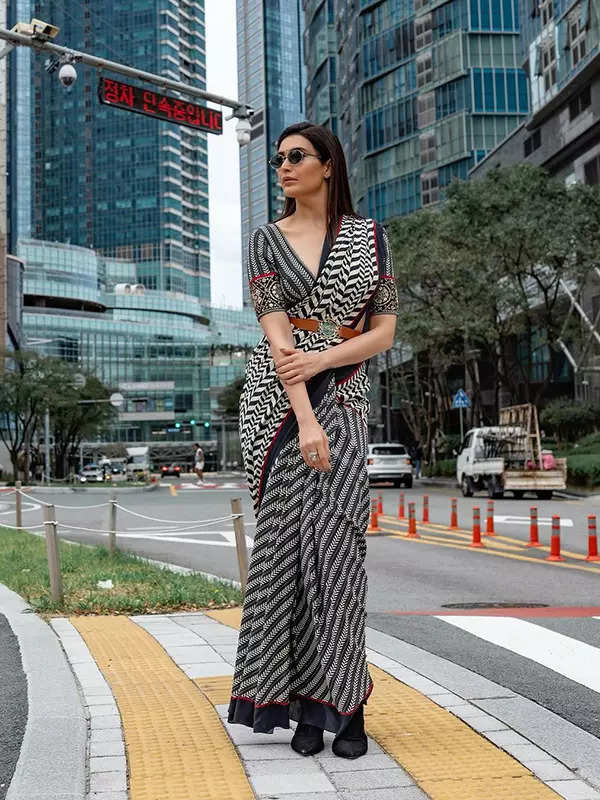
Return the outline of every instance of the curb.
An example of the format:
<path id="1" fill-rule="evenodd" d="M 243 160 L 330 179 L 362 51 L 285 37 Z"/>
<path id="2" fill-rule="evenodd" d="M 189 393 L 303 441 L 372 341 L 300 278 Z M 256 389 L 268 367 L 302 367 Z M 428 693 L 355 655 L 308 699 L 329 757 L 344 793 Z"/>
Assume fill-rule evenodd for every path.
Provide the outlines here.
<path id="1" fill-rule="evenodd" d="M 28 717 L 19 757 L 5 800 L 75 800 L 84 799 L 86 794 L 86 770 L 85 759 L 87 736 L 87 724 L 76 684 L 58 640 L 50 627 L 35 615 L 20 596 L 0 583 L 0 606 L 19 642 L 23 669 L 27 677 Z"/>

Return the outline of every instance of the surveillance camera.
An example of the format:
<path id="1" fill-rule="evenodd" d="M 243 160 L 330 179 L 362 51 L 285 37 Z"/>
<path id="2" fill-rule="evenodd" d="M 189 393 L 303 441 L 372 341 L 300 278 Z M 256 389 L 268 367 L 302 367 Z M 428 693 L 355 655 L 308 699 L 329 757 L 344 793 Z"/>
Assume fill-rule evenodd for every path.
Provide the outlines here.
<path id="1" fill-rule="evenodd" d="M 63 86 L 67 87 L 71 87 L 77 79 L 77 73 L 75 69 L 72 64 L 68 63 L 62 65 L 58 73 L 58 77 Z"/>
<path id="2" fill-rule="evenodd" d="M 239 118 L 235 128 L 235 130 L 238 142 L 241 145 L 248 144 L 251 139 L 251 124 L 248 118 Z"/>

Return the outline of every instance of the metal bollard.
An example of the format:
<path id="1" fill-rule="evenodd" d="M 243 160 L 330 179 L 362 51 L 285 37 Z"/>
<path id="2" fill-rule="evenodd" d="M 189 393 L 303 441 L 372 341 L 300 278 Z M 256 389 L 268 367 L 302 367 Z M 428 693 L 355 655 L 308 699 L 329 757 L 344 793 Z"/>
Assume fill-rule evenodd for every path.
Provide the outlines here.
<path id="1" fill-rule="evenodd" d="M 109 551 L 112 553 L 116 552 L 117 548 L 116 542 L 117 520 L 116 493 L 112 491 L 109 509 Z"/>
<path id="2" fill-rule="evenodd" d="M 57 537 L 56 525 L 55 508 L 53 504 L 45 506 L 45 529 L 47 556 L 50 582 L 50 588 L 52 600 L 61 605 L 64 603 L 64 598 L 60 566 Z"/>
<path id="3" fill-rule="evenodd" d="M 485 547 L 481 540 L 480 512 L 480 508 L 475 506 L 473 509 L 473 518 L 472 541 L 470 545 L 472 547 Z"/>
<path id="4" fill-rule="evenodd" d="M 21 481 L 15 481 L 15 488 L 16 492 L 15 497 L 15 524 L 18 532 L 20 532 L 22 525 L 22 500 L 21 489 L 22 485 Z"/>
<path id="5" fill-rule="evenodd" d="M 538 514 L 537 507 L 534 506 L 530 508 L 530 535 L 529 542 L 525 545 L 528 547 L 539 547 L 540 545 L 538 534 Z"/>
<path id="6" fill-rule="evenodd" d="M 454 529 L 458 528 L 457 507 L 457 499 L 452 497 L 451 502 L 451 513 L 450 528 L 454 528 Z"/>
<path id="7" fill-rule="evenodd" d="M 590 514 L 588 517 L 588 554 L 586 558 L 587 561 L 600 561 L 600 557 L 598 554 L 598 549 L 596 525 L 596 515 Z"/>
<path id="8" fill-rule="evenodd" d="M 429 499 L 428 495 L 423 495 L 423 512 L 422 519 L 423 523 L 429 522 Z"/>
<path id="9" fill-rule="evenodd" d="M 552 525 L 551 544 L 550 555 L 545 559 L 551 561 L 564 561 L 560 553 L 561 549 L 560 534 L 560 515 L 552 515 Z"/>
<path id="10" fill-rule="evenodd" d="M 248 574 L 248 555 L 247 546 L 242 509 L 242 503 L 240 498 L 235 498 L 231 500 L 232 515 L 234 515 L 233 520 L 240 577 L 240 581 L 242 589 L 242 593 L 245 594 Z"/>

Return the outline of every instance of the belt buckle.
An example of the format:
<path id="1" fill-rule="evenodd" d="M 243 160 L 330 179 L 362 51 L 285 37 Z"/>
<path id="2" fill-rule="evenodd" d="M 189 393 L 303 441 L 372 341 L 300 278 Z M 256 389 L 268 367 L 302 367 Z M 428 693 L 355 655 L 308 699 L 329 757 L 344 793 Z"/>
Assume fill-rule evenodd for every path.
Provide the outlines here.
<path id="1" fill-rule="evenodd" d="M 331 319 L 325 319 L 319 323 L 318 331 L 324 338 L 328 339 L 332 339 L 339 335 L 339 327 L 335 321 Z"/>

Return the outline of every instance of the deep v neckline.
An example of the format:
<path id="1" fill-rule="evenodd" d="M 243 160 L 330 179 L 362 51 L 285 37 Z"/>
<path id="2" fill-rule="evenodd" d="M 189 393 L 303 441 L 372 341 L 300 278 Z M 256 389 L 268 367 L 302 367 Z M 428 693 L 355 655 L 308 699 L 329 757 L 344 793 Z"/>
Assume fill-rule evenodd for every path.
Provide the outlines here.
<path id="1" fill-rule="evenodd" d="M 289 241 L 288 238 L 276 223 L 270 223 L 276 230 L 296 260 L 310 276 L 315 283 L 319 279 L 321 272 L 327 261 L 327 258 L 324 258 L 324 252 L 328 244 L 328 233 L 326 233 L 323 242 L 319 264 L 316 274 L 310 269 L 300 257 Z M 339 232 L 344 217 L 341 218 L 337 233 L 339 234 Z M 335 238 L 328 249 L 330 253 L 335 242 Z"/>

